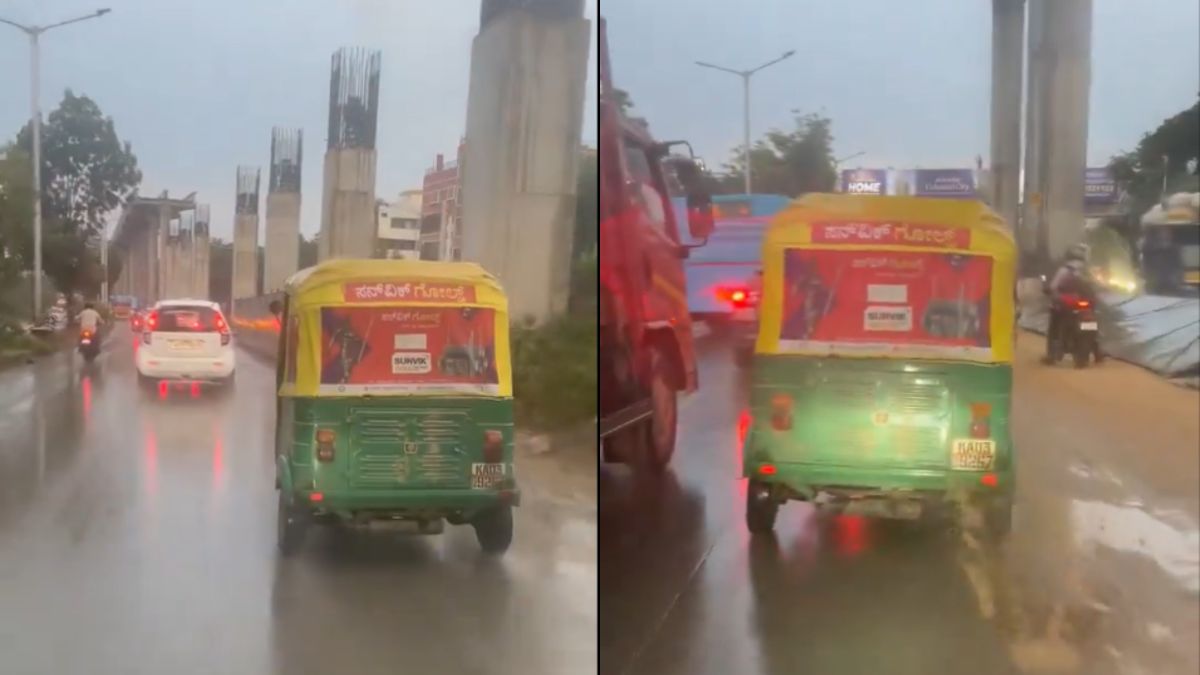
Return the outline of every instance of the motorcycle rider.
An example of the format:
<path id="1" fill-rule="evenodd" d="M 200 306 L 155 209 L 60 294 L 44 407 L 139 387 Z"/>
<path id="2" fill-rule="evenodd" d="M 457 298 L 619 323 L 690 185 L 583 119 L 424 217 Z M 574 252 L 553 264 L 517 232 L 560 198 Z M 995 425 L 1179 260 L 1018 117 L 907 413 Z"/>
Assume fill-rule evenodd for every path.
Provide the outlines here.
<path id="1" fill-rule="evenodd" d="M 99 329 L 103 322 L 101 315 L 95 309 L 91 302 L 87 302 L 78 317 L 80 332 L 90 332 L 94 343 L 98 350 L 100 343 L 100 336 Z"/>
<path id="2" fill-rule="evenodd" d="M 1051 344 L 1058 336 L 1066 310 L 1061 301 L 1062 295 L 1076 295 L 1091 299 L 1093 295 L 1092 288 L 1086 272 L 1087 248 L 1082 244 L 1075 244 L 1068 249 L 1062 262 L 1047 286 L 1047 291 L 1051 301 L 1050 305 L 1049 324 L 1047 332 L 1047 358 L 1051 353 Z"/>

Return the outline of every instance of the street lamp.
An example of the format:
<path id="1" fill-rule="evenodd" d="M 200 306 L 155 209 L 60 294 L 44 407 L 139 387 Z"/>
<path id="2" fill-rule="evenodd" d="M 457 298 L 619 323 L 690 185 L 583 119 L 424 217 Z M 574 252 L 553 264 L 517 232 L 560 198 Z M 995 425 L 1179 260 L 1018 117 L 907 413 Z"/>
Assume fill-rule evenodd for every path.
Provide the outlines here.
<path id="1" fill-rule="evenodd" d="M 52 29 L 66 25 L 102 16 L 110 12 L 109 8 L 102 8 L 90 14 L 43 26 L 24 25 L 1 17 L 0 22 L 12 26 L 25 33 L 30 39 L 31 54 L 30 69 L 31 93 L 32 159 L 32 167 L 34 219 L 34 289 L 33 312 L 35 321 L 40 317 L 42 294 L 42 217 L 40 163 L 41 157 L 40 140 L 39 73 L 39 36 Z"/>
<path id="2" fill-rule="evenodd" d="M 866 151 L 860 151 L 850 155 L 834 160 L 835 178 L 835 183 L 840 180 L 840 166 L 842 163 L 861 156 L 865 155 Z"/>
<path id="3" fill-rule="evenodd" d="M 744 149 L 745 177 L 744 184 L 746 193 L 751 194 L 750 138 L 750 79 L 752 75 L 770 66 L 780 62 L 794 55 L 795 50 L 789 50 L 777 58 L 752 69 L 746 70 L 737 70 L 724 67 L 705 62 L 695 61 L 696 65 L 733 74 L 742 78 L 744 94 Z"/>

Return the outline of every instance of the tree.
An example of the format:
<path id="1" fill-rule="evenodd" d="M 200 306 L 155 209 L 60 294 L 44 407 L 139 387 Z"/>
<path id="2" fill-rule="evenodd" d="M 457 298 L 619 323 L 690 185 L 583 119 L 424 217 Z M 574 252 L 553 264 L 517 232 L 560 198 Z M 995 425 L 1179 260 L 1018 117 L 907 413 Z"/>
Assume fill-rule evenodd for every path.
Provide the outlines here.
<path id="1" fill-rule="evenodd" d="M 0 287 L 9 287 L 20 271 L 27 268 L 32 245 L 32 239 L 29 225 L 32 221 L 31 183 L 28 156 L 12 146 L 0 149 Z"/>
<path id="2" fill-rule="evenodd" d="M 61 103 L 48 117 L 42 133 L 42 151 L 43 267 L 62 292 L 80 290 L 95 292 L 102 276 L 99 266 L 97 247 L 87 245 L 94 242 L 108 215 L 134 193 L 141 179 L 136 160 L 128 143 L 122 143 L 116 134 L 112 118 L 104 116 L 96 103 L 86 96 L 76 96 L 68 89 Z M 18 133 L 17 144 L 27 155 L 32 149 L 32 133 L 28 124 Z"/>
<path id="3" fill-rule="evenodd" d="M 1200 154 L 1200 100 L 1191 107 L 1165 120 L 1154 131 L 1144 135 L 1135 150 L 1114 156 L 1108 165 L 1113 176 L 1124 188 L 1130 199 L 1131 214 L 1141 214 L 1160 199 L 1165 175 L 1168 192 L 1186 189 L 1195 182 L 1194 174 L 1189 174 L 1189 166 L 1193 167 Z"/>
<path id="4" fill-rule="evenodd" d="M 754 189 L 758 193 L 780 194 L 793 197 L 809 192 L 828 192 L 836 181 L 836 173 L 832 149 L 831 120 L 818 114 L 796 114 L 794 131 L 771 130 L 751 148 L 750 156 Z M 716 179 L 718 193 L 741 193 L 744 189 L 745 162 L 742 149 L 738 148 L 726 166 L 727 172 Z"/>
<path id="5" fill-rule="evenodd" d="M 58 108 L 51 112 L 42 130 L 42 152 L 43 214 L 85 234 L 100 228 L 106 215 L 120 206 L 136 189 L 142 177 L 135 157 L 128 142 L 122 143 L 116 133 L 112 118 L 104 116 L 96 103 L 86 96 L 76 96 L 68 88 Z M 19 132 L 17 144 L 28 154 L 31 149 L 31 131 L 28 124 Z"/>

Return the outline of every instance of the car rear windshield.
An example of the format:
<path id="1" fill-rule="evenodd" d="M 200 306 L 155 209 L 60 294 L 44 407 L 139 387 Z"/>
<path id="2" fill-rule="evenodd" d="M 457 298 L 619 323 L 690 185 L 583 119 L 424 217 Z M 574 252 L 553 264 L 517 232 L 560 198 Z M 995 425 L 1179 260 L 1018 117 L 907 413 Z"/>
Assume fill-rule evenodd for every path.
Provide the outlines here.
<path id="1" fill-rule="evenodd" d="M 214 332 L 218 330 L 218 313 L 211 308 L 200 306 L 172 306 L 158 309 L 158 320 L 155 328 L 156 332 Z"/>

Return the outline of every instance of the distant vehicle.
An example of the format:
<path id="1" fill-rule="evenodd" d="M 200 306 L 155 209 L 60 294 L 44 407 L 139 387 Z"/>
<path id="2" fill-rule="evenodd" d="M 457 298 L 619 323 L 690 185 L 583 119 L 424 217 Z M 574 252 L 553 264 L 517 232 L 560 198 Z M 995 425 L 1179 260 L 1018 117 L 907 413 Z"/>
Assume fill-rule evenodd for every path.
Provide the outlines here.
<path id="1" fill-rule="evenodd" d="M 78 350 L 88 364 L 92 363 L 99 354 L 99 337 L 89 330 L 84 330 L 80 331 Z"/>
<path id="2" fill-rule="evenodd" d="M 137 312 L 138 307 L 136 298 L 129 296 L 122 296 L 119 295 L 110 297 L 110 304 L 113 318 L 117 320 L 127 320 Z"/>
<path id="3" fill-rule="evenodd" d="M 140 335 L 141 346 L 136 353 L 136 366 L 141 382 L 177 382 L 232 385 L 235 374 L 235 356 L 229 326 L 217 303 L 204 300 L 180 299 L 160 301 L 147 314 Z"/>
<path id="4" fill-rule="evenodd" d="M 1171 294 L 1183 291 L 1191 293 L 1200 288 L 1200 193 L 1179 193 L 1166 198 L 1163 203 L 1152 208 L 1141 217 L 1140 261 L 1147 292 L 1161 294 Z"/>
<path id="5" fill-rule="evenodd" d="M 129 318 L 130 328 L 132 332 L 137 333 L 143 329 L 145 314 L 140 311 L 135 311 L 130 314 Z"/>
<path id="6" fill-rule="evenodd" d="M 706 321 L 719 331 L 744 301 L 747 284 L 761 265 L 762 238 L 769 218 L 743 218 L 733 220 L 718 221 L 706 245 L 693 251 L 685 263 L 688 294 L 688 309 L 693 319 Z"/>

